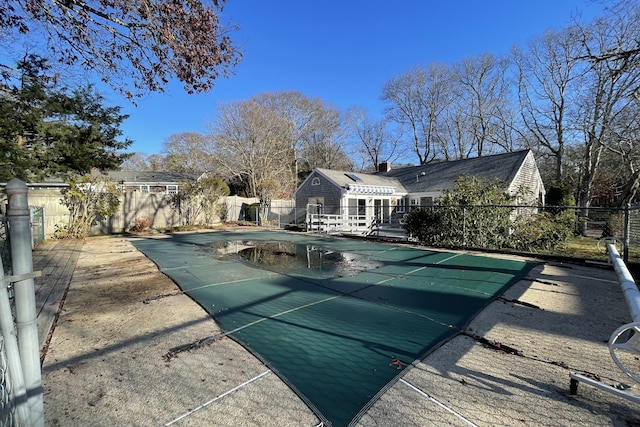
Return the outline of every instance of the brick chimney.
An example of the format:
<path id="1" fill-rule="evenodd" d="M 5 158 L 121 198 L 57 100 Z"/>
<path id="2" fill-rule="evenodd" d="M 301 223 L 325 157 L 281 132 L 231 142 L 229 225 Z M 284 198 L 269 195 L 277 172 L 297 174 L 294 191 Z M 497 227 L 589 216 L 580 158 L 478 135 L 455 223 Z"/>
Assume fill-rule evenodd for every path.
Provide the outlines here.
<path id="1" fill-rule="evenodd" d="M 387 161 L 383 161 L 385 162 L 380 163 L 378 167 L 378 172 L 387 172 L 391 170 L 391 163 Z"/>

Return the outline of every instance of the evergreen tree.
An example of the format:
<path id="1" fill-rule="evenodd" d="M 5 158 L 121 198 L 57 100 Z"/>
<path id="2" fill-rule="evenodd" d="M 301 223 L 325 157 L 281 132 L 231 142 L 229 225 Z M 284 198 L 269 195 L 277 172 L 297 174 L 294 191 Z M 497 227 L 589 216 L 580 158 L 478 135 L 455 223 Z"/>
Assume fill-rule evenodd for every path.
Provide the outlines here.
<path id="1" fill-rule="evenodd" d="M 49 68 L 46 60 L 30 54 L 18 66 L 19 78 L 0 87 L 0 161 L 0 182 L 16 177 L 25 180 L 40 180 L 46 177 L 66 177 L 71 173 L 85 174 L 96 168 L 102 170 L 117 170 L 128 154 L 121 152 L 133 142 L 127 139 L 119 140 L 122 135 L 120 125 L 128 116 L 120 114 L 120 107 L 104 107 L 104 98 L 95 92 L 91 86 L 70 90 L 56 86 L 56 76 L 47 75 Z"/>

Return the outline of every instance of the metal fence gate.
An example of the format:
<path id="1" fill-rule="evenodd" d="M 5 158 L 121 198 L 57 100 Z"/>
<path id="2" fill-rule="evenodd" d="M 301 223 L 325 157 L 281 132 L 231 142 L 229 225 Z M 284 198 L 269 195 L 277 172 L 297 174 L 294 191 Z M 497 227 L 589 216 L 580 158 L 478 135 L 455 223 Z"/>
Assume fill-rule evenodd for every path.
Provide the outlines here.
<path id="1" fill-rule="evenodd" d="M 44 213 L 44 207 L 30 207 L 31 229 L 33 246 L 44 242 L 45 238 Z"/>

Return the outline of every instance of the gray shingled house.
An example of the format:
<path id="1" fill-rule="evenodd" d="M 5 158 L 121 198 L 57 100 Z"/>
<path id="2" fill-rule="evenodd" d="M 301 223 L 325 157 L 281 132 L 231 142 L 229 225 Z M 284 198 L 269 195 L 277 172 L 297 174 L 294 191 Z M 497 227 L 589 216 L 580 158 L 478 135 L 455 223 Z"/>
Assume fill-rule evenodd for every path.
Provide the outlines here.
<path id="1" fill-rule="evenodd" d="M 528 190 L 527 196 L 516 202 L 522 205 L 544 204 L 545 190 L 533 153 L 529 150 L 518 151 L 462 160 L 437 162 L 424 165 L 392 169 L 388 163 L 381 164 L 378 173 L 358 173 L 317 168 L 313 171 L 294 193 L 298 222 L 304 221 L 308 229 L 323 231 L 350 231 L 367 232 L 376 220 L 386 224 L 400 217 L 410 208 L 429 205 L 446 190 L 454 189 L 458 178 L 465 175 L 482 179 L 499 179 L 507 184 L 506 193 L 515 194 L 522 186 Z"/>

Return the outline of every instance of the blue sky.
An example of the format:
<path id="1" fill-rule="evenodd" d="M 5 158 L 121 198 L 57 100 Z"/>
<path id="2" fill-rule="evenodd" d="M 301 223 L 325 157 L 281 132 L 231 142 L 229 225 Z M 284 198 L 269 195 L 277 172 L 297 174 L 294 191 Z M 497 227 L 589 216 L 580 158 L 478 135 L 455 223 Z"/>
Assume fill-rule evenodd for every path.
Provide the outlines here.
<path id="1" fill-rule="evenodd" d="M 244 60 L 235 68 L 235 75 L 228 79 L 220 79 L 212 91 L 206 94 L 186 95 L 179 82 L 171 82 L 164 94 L 152 94 L 138 101 L 136 107 L 114 94 L 105 94 L 111 103 L 121 105 L 130 118 L 122 124 L 123 135 L 135 141 L 128 151 L 151 154 L 161 152 L 163 143 L 170 135 L 188 131 L 206 132 L 206 125 L 215 117 L 217 104 L 245 100 L 261 92 L 295 90 L 311 97 L 318 97 L 344 111 L 351 106 L 365 107 L 374 117 L 380 115 L 383 107 L 380 97 L 385 82 L 415 66 L 435 62 L 451 64 L 464 58 L 486 53 L 507 54 L 512 46 L 524 44 L 547 29 L 559 29 L 568 25 L 577 13 L 587 20 L 600 14 L 601 5 L 585 0 L 399 0 L 395 2 L 374 0 L 336 0 L 314 1 L 274 0 L 268 1 L 228 0 L 224 10 L 224 17 L 239 24 L 241 29 L 233 37 L 244 49 Z"/>

